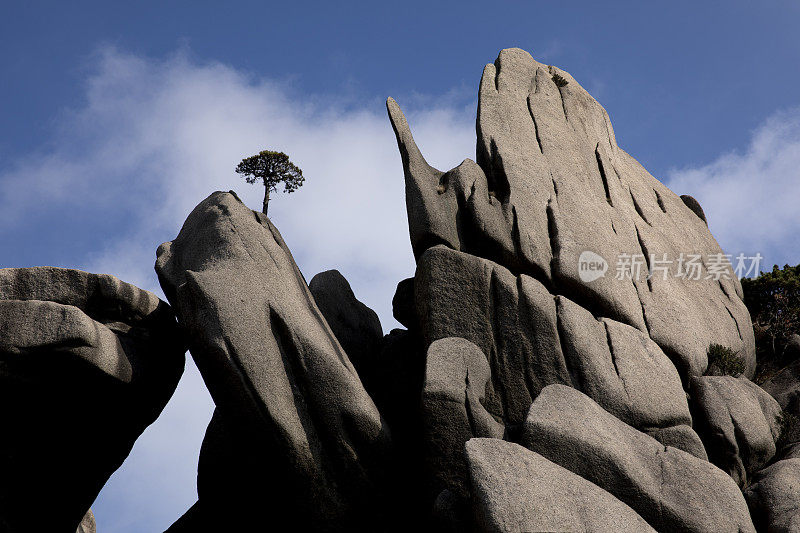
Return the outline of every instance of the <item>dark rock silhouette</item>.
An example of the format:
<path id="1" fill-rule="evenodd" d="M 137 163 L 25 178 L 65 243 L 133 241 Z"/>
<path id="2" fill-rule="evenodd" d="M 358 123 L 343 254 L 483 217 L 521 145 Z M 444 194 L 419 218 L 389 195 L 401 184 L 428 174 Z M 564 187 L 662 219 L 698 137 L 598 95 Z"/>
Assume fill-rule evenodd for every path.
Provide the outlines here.
<path id="1" fill-rule="evenodd" d="M 374 362 L 382 348 L 383 332 L 379 318 L 375 312 L 357 299 L 348 282 L 338 270 L 328 270 L 314 276 L 308 285 L 316 303 L 325 319 L 353 365 L 363 380 L 369 373 L 368 369 Z"/>
<path id="2" fill-rule="evenodd" d="M 414 308 L 414 278 L 407 278 L 398 283 L 392 302 L 393 317 L 405 327 L 411 329 L 415 329 L 419 326 L 416 322 L 416 314 Z"/>

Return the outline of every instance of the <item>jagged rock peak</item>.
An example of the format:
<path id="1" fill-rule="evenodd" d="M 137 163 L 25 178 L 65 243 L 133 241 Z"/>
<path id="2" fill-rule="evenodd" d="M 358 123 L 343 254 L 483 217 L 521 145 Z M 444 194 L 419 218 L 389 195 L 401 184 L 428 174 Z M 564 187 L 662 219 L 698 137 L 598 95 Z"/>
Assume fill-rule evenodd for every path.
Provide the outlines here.
<path id="1" fill-rule="evenodd" d="M 479 89 L 476 161 L 468 160 L 446 173 L 429 166 L 415 143 L 407 121 L 397 103 L 391 97 L 386 103 L 403 161 L 410 236 L 415 255 L 419 259 L 428 248 L 439 244 L 496 262 L 515 273 L 532 276 L 554 294 L 560 294 L 604 317 L 633 326 L 651 337 L 676 365 L 684 380 L 703 373 L 707 365 L 706 351 L 711 343 L 724 344 L 745 358 L 748 377 L 752 377 L 756 362 L 751 320 L 742 300 L 741 286 L 706 224 L 698 203 L 687 203 L 648 173 L 637 161 L 618 146 L 608 114 L 568 72 L 538 62 L 522 49 L 502 50 L 495 62 L 485 67 Z M 703 266 L 701 279 L 677 276 L 679 261 L 698 255 Z M 588 253 L 607 267 L 602 276 L 584 282 L 580 269 Z M 631 259 L 618 280 L 620 260 L 636 257 L 636 267 Z M 723 275 L 707 277 L 712 261 Z"/>

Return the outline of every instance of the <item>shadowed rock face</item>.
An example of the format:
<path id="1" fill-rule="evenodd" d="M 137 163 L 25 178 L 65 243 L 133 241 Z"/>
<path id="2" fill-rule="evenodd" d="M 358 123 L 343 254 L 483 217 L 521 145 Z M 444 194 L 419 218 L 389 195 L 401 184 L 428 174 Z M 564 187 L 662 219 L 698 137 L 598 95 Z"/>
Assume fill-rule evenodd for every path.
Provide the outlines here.
<path id="1" fill-rule="evenodd" d="M 800 458 L 788 458 L 774 463 L 758 473 L 752 483 L 744 492 L 746 498 L 756 526 L 762 531 L 787 533 L 800 530 L 800 464 Z"/>
<path id="2" fill-rule="evenodd" d="M 262 519 L 265 512 L 294 517 L 297 528 L 310 527 L 319 530 L 347 530 L 381 515 L 380 488 L 384 465 L 389 463 L 389 433 L 379 413 L 361 383 L 356 371 L 322 315 L 280 234 L 266 217 L 249 209 L 233 194 L 217 192 L 200 204 L 189 216 L 177 238 L 159 248 L 156 269 L 165 292 L 188 335 L 191 351 L 218 408 L 215 418 L 224 422 L 230 437 L 201 460 L 225 472 L 219 483 L 201 484 L 200 505 L 216 505 L 219 512 L 227 512 L 227 503 L 258 502 L 254 507 L 243 506 L 239 521 Z"/>
<path id="3" fill-rule="evenodd" d="M 479 89 L 477 163 L 468 159 L 447 173 L 428 166 L 414 142 L 400 107 L 390 98 L 387 104 L 403 160 L 406 178 L 406 196 L 412 245 L 417 259 L 431 246 L 439 244 L 493 261 L 516 273 L 531 275 L 553 294 L 560 294 L 600 316 L 632 326 L 647 334 L 670 357 L 686 381 L 688 375 L 701 375 L 707 365 L 706 351 L 711 343 L 723 344 L 740 353 L 747 363 L 747 375 L 751 377 L 756 364 L 751 320 L 742 300 L 741 287 L 724 257 L 720 264 L 728 279 L 688 279 L 675 276 L 676 264 L 666 279 L 652 260 L 688 258 L 690 254 L 699 254 L 707 268 L 721 250 L 698 213 L 657 180 L 617 145 L 608 114 L 567 72 L 536 62 L 526 51 L 511 49 L 502 51 L 494 64 L 486 65 Z M 600 255 L 610 264 L 607 275 L 589 283 L 581 281 L 578 268 L 580 255 L 587 250 Z M 621 254 L 644 256 L 639 279 L 615 280 L 615 266 Z"/>
<path id="4" fill-rule="evenodd" d="M 487 412 L 482 403 L 490 375 L 490 370 L 485 356 L 476 345 L 462 338 L 445 338 L 432 343 L 427 354 L 426 376 L 422 396 L 422 414 L 427 452 L 426 457 L 427 469 L 430 475 L 433 496 L 446 489 L 456 497 L 467 499 L 469 494 L 463 451 L 463 443 L 474 437 L 492 437 L 500 439 L 504 437 L 504 427 Z"/>
<path id="5" fill-rule="evenodd" d="M 319 309 L 333 332 L 367 388 L 365 375 L 369 375 L 382 347 L 383 333 L 380 321 L 376 313 L 356 298 L 348 282 L 338 270 L 329 270 L 315 275 L 309 283 L 309 288 Z"/>
<path id="6" fill-rule="evenodd" d="M 152 294 L 109 276 L 49 267 L 0 269 L 0 423 L 4 427 L 0 444 L 0 531 L 75 531 L 79 524 L 87 531 L 93 531 L 93 519 L 87 510 L 110 475 L 123 463 L 138 436 L 157 418 L 174 391 L 183 370 L 185 349 L 170 307 Z"/>

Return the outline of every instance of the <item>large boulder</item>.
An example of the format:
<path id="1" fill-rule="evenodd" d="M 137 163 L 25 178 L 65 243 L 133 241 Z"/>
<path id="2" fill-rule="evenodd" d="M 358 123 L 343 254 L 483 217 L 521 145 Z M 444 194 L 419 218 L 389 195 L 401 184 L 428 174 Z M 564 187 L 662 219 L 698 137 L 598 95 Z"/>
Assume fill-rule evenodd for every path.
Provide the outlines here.
<path id="1" fill-rule="evenodd" d="M 427 250 L 419 260 L 415 282 L 416 302 L 423 337 L 427 343 L 451 336 L 461 336 L 478 345 L 489 360 L 491 369 L 491 386 L 488 392 L 487 409 L 513 429 L 523 423 L 529 407 L 543 387 L 552 384 L 567 384 L 580 389 L 625 422 L 640 428 L 659 428 L 692 423 L 686 399 L 677 369 L 655 342 L 638 329 L 608 318 L 597 317 L 588 310 L 562 296 L 554 296 L 537 280 L 524 274 L 517 276 L 496 263 L 442 246 L 436 246 Z"/>
<path id="2" fill-rule="evenodd" d="M 349 283 L 338 270 L 330 270 L 314 275 L 308 286 L 320 311 L 362 379 L 369 374 L 369 368 L 377 357 L 382 345 L 383 331 L 378 316 L 373 310 L 357 299 Z"/>
<path id="3" fill-rule="evenodd" d="M 176 240 L 159 246 L 156 268 L 161 284 L 188 336 L 192 354 L 233 441 L 217 455 L 222 464 L 237 464 L 230 469 L 242 473 L 238 483 L 217 487 L 213 494 L 222 502 L 218 511 L 227 512 L 226 500 L 241 509 L 238 517 L 261 525 L 266 514 L 292 516 L 298 529 L 334 530 L 357 529 L 383 513 L 382 483 L 385 465 L 391 463 L 389 431 L 346 354 L 321 313 L 277 228 L 264 216 L 249 209 L 232 193 L 215 192 L 191 212 Z M 240 507 L 240 501 L 259 502 L 256 507 Z M 211 503 L 199 495 L 203 506 Z"/>
<path id="4" fill-rule="evenodd" d="M 747 484 L 747 475 L 760 469 L 776 454 L 776 442 L 780 435 L 780 422 L 781 408 L 771 396 L 759 387 L 745 378 L 736 378 L 729 376 L 701 376 L 691 380 L 691 395 L 697 430 L 706 447 L 710 461 L 729 474 L 741 487 Z"/>
<path id="5" fill-rule="evenodd" d="M 731 478 L 713 465 L 678 449 L 663 445 L 651 437 L 623 423 L 581 392 L 563 385 L 552 385 L 544 388 L 532 405 L 525 424 L 522 441 L 526 447 L 611 493 L 643 517 L 657 531 L 730 532 L 754 531 L 743 496 Z"/>
<path id="6" fill-rule="evenodd" d="M 159 415 L 174 391 L 183 372 L 185 348 L 171 309 L 155 295 L 110 276 L 50 267 L 0 269 L 0 414 L 4 437 L 0 438 L 0 521 L 8 531 L 75 531 L 103 485 L 127 457 L 137 438 Z M 42 512 L 42 502 L 47 501 L 47 512 Z"/>
<path id="7" fill-rule="evenodd" d="M 744 494 L 750 507 L 753 520 L 760 531 L 767 531 L 771 533 L 792 533 L 800 531 L 800 458 L 792 458 L 778 461 L 756 474 L 751 485 L 745 489 Z"/>
<path id="8" fill-rule="evenodd" d="M 435 495 L 446 489 L 459 498 L 465 498 L 469 495 L 463 445 L 473 437 L 485 437 L 504 438 L 504 426 L 496 421 L 483 406 L 486 388 L 490 378 L 490 368 L 485 356 L 476 345 L 466 339 L 456 338 L 445 338 L 432 343 L 428 350 L 424 387 L 422 397 L 422 412 L 426 450 L 427 469 L 432 477 L 432 494 Z"/>
<path id="9" fill-rule="evenodd" d="M 125 460 L 139 435 L 157 418 L 172 395 L 183 372 L 185 348 L 171 308 L 153 294 L 109 276 L 51 267 L 0 269 L 0 423 L 4 429 L 0 444 L 0 521 L 3 531 L 75 531 L 108 478 Z M 44 513 L 41 502 L 47 502 Z"/>
<path id="10" fill-rule="evenodd" d="M 646 521 L 615 497 L 590 482 L 519 445 L 495 439 L 475 438 L 466 443 L 466 454 L 473 497 L 473 510 L 480 531 L 501 533 L 531 531 L 606 531 L 639 533 L 656 531 Z"/>
<path id="11" fill-rule="evenodd" d="M 485 67 L 479 90 L 476 163 L 468 159 L 447 173 L 429 166 L 414 141 L 407 122 L 395 100 L 388 99 L 387 106 L 403 161 L 409 226 L 415 257 L 421 258 L 426 249 L 439 244 L 493 261 L 517 273 L 528 274 L 554 294 L 559 294 L 602 317 L 622 322 L 647 334 L 672 359 L 684 377 L 702 374 L 707 365 L 707 348 L 714 342 L 738 351 L 746 361 L 746 375 L 752 377 L 755 367 L 755 350 L 751 319 L 742 299 L 741 286 L 704 221 L 675 194 L 657 180 L 617 144 L 607 113 L 567 72 L 535 61 L 528 53 L 518 49 L 502 50 L 494 64 Z M 623 257 L 640 266 L 627 276 L 604 275 L 584 282 L 580 265 L 588 252 L 615 267 Z M 693 258 L 702 269 L 701 275 L 678 275 L 679 261 Z"/>

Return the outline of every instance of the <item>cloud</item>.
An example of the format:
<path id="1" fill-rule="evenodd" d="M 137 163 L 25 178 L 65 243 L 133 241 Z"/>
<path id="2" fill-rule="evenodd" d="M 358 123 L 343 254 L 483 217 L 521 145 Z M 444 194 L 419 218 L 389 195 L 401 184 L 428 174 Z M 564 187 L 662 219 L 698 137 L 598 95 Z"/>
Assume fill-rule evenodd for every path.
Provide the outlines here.
<path id="1" fill-rule="evenodd" d="M 677 169 L 670 172 L 667 183 L 677 194 L 691 194 L 700 202 L 707 216 L 711 230 L 726 253 L 753 255 L 760 252 L 765 258 L 762 269 L 769 269 L 772 264 L 800 264 L 800 211 L 797 206 L 800 195 L 800 107 L 776 113 L 763 122 L 753 133 L 748 147 L 743 151 L 724 154 L 709 164 L 694 168 Z"/>
<path id="2" fill-rule="evenodd" d="M 290 81 L 259 78 L 218 63 L 198 63 L 182 52 L 160 61 L 105 48 L 93 58 L 83 105 L 62 114 L 52 140 L 36 152 L 12 162 L 0 175 L 0 234 L 29 231 L 31 244 L 43 237 L 34 231 L 55 231 L 65 227 L 76 242 L 74 256 L 48 262 L 98 272 L 107 272 L 160 294 L 153 268 L 156 246 L 175 237 L 191 208 L 213 191 L 234 189 L 249 206 L 260 209 L 263 189 L 247 184 L 232 171 L 239 160 L 267 147 L 284 151 L 303 169 L 307 184 L 291 196 L 273 195 L 269 215 L 281 231 L 307 279 L 322 270 L 337 268 L 349 279 L 357 296 L 379 313 L 385 330 L 396 326 L 390 312 L 395 283 L 414 274 L 414 263 L 408 236 L 401 161 L 381 97 L 353 103 L 338 100 L 332 95 L 306 95 L 296 92 Z M 176 394 L 159 420 L 140 438 L 128 460 L 106 486 L 94 506 L 100 530 L 143 531 L 164 529 L 194 502 L 197 452 L 213 407 L 196 369 L 191 362 Z M 412 95 L 404 100 L 414 132 L 431 163 L 445 169 L 453 167 L 475 148 L 473 103 L 458 100 L 459 88 L 442 95 Z M 32 225 L 35 220 L 47 222 L 42 228 Z"/>

